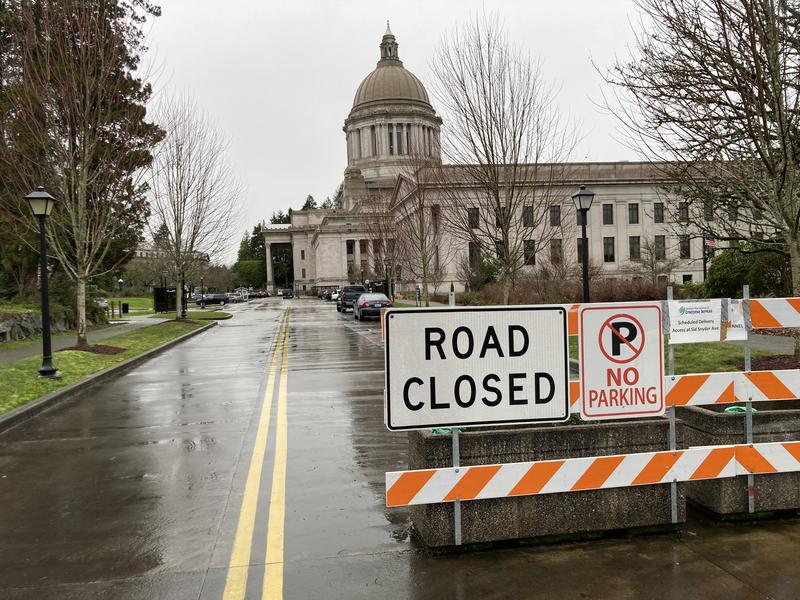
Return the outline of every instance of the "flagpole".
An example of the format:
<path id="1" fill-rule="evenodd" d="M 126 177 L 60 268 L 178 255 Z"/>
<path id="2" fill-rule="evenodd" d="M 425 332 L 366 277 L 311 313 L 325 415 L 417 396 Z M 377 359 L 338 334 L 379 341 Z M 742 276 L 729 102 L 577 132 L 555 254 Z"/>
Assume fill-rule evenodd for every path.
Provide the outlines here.
<path id="1" fill-rule="evenodd" d="M 703 236 L 702 253 L 703 275 L 703 282 L 705 282 L 707 277 L 707 239 L 705 235 Z"/>

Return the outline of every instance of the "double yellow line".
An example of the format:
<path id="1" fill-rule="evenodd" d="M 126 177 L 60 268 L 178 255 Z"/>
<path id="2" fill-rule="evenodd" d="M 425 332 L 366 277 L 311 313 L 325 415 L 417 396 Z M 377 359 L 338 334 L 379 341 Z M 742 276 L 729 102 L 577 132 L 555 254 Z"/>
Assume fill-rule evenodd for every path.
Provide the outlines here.
<path id="1" fill-rule="evenodd" d="M 245 596 L 252 551 L 253 536 L 255 529 L 258 499 L 264 462 L 266 453 L 272 401 L 278 372 L 278 397 L 276 421 L 276 440 L 267 534 L 265 574 L 263 584 L 262 597 L 269 600 L 283 598 L 283 562 L 285 507 L 285 484 L 287 453 L 288 421 L 287 416 L 288 356 L 287 346 L 289 314 L 287 310 L 281 323 L 269 370 L 268 378 L 247 478 L 229 565 L 223 600 L 243 600 Z"/>

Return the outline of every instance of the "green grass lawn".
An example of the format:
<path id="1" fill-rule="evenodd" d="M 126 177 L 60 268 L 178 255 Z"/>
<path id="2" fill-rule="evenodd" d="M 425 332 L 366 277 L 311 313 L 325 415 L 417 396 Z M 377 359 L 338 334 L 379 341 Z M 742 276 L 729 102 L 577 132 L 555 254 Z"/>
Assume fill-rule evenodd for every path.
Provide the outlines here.
<path id="1" fill-rule="evenodd" d="M 186 316 L 190 319 L 199 320 L 223 320 L 231 318 L 233 315 L 230 313 L 218 310 L 208 310 L 204 311 L 200 310 L 189 310 Z M 174 319 L 174 313 L 165 313 L 161 314 L 155 314 L 150 316 L 149 318 L 160 319 L 165 318 Z"/>
<path id="2" fill-rule="evenodd" d="M 55 390 L 83 379 L 92 374 L 145 352 L 179 336 L 206 325 L 204 322 L 166 322 L 104 339 L 100 344 L 125 348 L 126 352 L 114 355 L 105 355 L 76 351 L 63 351 L 54 353 L 53 362 L 64 379 L 56 381 L 39 377 L 37 371 L 41 364 L 41 356 L 35 356 L 0 365 L 0 415 Z"/>
<path id="3" fill-rule="evenodd" d="M 3 351 L 32 346 L 41 346 L 42 342 L 42 335 L 27 338 L 23 340 L 6 342 L 0 343 L 0 355 Z M 76 334 L 75 330 L 70 330 L 52 334 L 51 339 L 54 341 L 69 338 L 76 338 Z M 95 331 L 104 329 L 109 326 L 105 324 L 102 324 L 88 327 L 88 331 Z"/>
<path id="4" fill-rule="evenodd" d="M 744 352 L 742 346 L 721 342 L 709 343 L 685 344 L 674 346 L 675 364 L 675 374 L 722 372 L 737 371 L 743 362 Z M 578 351 L 578 336 L 569 336 L 570 358 L 577 360 L 579 356 Z M 767 352 L 752 350 L 752 357 L 766 356 L 772 354 Z M 665 342 L 664 352 L 665 372 L 667 368 L 668 354 L 668 346 Z"/>
<path id="5" fill-rule="evenodd" d="M 128 303 L 131 310 L 153 310 L 153 297 L 115 297 L 107 299 L 109 303 L 114 303 L 116 308 L 119 302 Z"/>
<path id="6" fill-rule="evenodd" d="M 24 313 L 37 312 L 41 309 L 36 305 L 28 303 L 15 302 L 0 299 L 0 313 Z"/>

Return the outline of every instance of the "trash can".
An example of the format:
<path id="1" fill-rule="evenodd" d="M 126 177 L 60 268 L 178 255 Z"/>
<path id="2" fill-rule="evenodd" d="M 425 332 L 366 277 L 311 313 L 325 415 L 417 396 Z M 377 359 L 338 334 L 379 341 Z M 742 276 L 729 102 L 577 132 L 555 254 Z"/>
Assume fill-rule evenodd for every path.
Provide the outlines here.
<path id="1" fill-rule="evenodd" d="M 129 312 L 129 304 L 127 303 L 122 303 L 121 306 L 121 310 L 122 314 L 128 314 Z"/>

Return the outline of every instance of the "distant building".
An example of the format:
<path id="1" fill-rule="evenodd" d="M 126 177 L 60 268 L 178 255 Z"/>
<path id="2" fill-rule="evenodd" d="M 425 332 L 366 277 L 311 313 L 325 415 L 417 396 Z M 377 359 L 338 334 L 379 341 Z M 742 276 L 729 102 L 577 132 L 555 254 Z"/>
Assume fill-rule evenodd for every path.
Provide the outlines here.
<path id="1" fill-rule="evenodd" d="M 421 81 L 402 65 L 395 37 L 388 28 L 380 43 L 380 60 L 359 86 L 343 128 L 346 137 L 347 161 L 339 204 L 341 209 L 292 210 L 290 225 L 264 225 L 268 288 L 275 288 L 271 259 L 273 246 L 291 247 L 295 288 L 302 291 L 364 280 L 370 277 L 382 278 L 384 243 L 393 241 L 376 232 L 375 219 L 393 218 L 391 208 L 418 185 L 412 167 L 422 154 L 440 161 L 440 120 Z M 668 221 L 680 212 L 675 199 L 664 199 L 664 181 L 652 164 L 640 162 L 590 162 L 559 165 L 559 184 L 563 184 L 563 200 L 552 203 L 550 220 L 541 227 L 559 227 L 560 237 L 547 233 L 548 246 L 540 247 L 525 260 L 527 269 L 545 260 L 555 264 L 580 261 L 580 229 L 571 196 L 584 183 L 596 194 L 587 225 L 590 262 L 606 276 L 637 276 L 645 250 L 672 264 L 669 274 L 659 276 L 679 283 L 703 280 L 703 241 L 700 236 L 678 235 Z M 448 243 L 456 248 L 442 259 L 441 290 L 453 283 L 458 291 L 464 288 L 459 266 L 476 258 L 482 249 L 451 238 Z M 452 210 L 468 210 L 470 191 L 465 186 L 463 208 L 453 207 L 453 192 L 432 189 L 426 202 Z M 459 183 L 458 165 L 444 167 L 452 182 Z M 533 241 L 543 232 L 531 231 Z M 411 287 L 417 282 L 401 276 Z M 416 158 L 411 156 L 411 148 L 418 150 Z M 489 216 L 476 214 L 477 220 Z"/>

